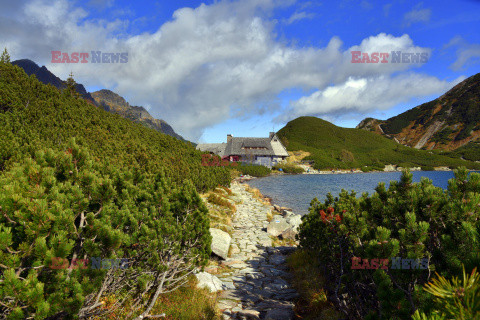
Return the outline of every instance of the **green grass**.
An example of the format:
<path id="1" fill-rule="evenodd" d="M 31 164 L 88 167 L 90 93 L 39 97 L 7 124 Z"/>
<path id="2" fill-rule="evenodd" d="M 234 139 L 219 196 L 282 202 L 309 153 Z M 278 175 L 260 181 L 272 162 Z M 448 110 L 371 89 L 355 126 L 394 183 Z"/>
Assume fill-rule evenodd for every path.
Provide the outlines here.
<path id="1" fill-rule="evenodd" d="M 280 138 L 289 151 L 302 150 L 311 153 L 305 160 L 315 160 L 314 169 L 344 169 L 369 167 L 382 169 L 387 164 L 401 164 L 406 167 L 421 166 L 445 166 L 454 167 L 465 166 L 471 169 L 480 169 L 480 164 L 446 156 L 433 152 L 406 147 L 384 137 L 368 131 L 359 129 L 338 127 L 321 119 L 313 117 L 300 117 L 290 122 L 277 133 Z"/>
<path id="2" fill-rule="evenodd" d="M 239 165 L 234 167 L 234 169 L 239 171 L 240 172 L 244 175 L 248 175 L 256 177 L 263 177 L 268 175 L 271 173 L 271 169 L 267 167 L 259 165 L 247 164 L 241 164 Z"/>
<path id="3" fill-rule="evenodd" d="M 480 143 L 475 142 L 471 142 L 451 152 L 445 153 L 447 155 L 453 157 L 462 157 L 467 160 L 474 161 L 480 161 Z"/>

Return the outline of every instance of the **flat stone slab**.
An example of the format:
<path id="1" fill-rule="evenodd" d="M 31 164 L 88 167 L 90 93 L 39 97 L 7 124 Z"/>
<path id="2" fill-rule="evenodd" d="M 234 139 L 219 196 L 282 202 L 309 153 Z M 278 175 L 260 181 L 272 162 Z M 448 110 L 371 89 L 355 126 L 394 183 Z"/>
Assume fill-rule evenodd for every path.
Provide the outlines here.
<path id="1" fill-rule="evenodd" d="M 290 309 L 271 309 L 273 310 L 268 310 L 265 317 L 265 320 L 290 320 L 294 319 L 295 315 L 294 311 Z"/>
<path id="2" fill-rule="evenodd" d="M 238 316 L 245 317 L 250 320 L 259 320 L 260 318 L 260 312 L 259 312 L 255 310 L 250 310 L 246 309 L 248 310 L 243 310 L 238 312 L 237 314 Z"/>
<path id="3" fill-rule="evenodd" d="M 286 220 L 286 219 L 279 215 L 275 215 L 272 221 L 268 224 L 267 229 L 268 234 L 269 234 L 275 237 L 279 236 L 282 232 L 291 227 Z"/>
<path id="4" fill-rule="evenodd" d="M 230 309 L 238 305 L 238 302 L 237 302 L 233 300 L 229 300 L 223 299 L 218 301 L 218 308 L 221 310 L 226 309 Z"/>

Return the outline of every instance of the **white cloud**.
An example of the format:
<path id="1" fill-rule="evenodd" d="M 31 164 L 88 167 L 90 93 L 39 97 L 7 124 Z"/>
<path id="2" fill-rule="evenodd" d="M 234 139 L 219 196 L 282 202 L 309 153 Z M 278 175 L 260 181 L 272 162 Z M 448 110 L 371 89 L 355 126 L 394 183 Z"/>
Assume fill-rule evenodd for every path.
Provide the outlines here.
<path id="1" fill-rule="evenodd" d="M 460 70 L 466 65 L 480 62 L 480 44 L 471 44 L 466 41 L 460 36 L 455 36 L 457 37 L 452 38 L 449 43 L 444 46 L 445 49 L 452 46 L 456 46 L 457 48 L 456 54 L 457 58 L 454 63 L 449 67 L 456 71 Z"/>
<path id="2" fill-rule="evenodd" d="M 406 26 L 410 26 L 414 23 L 423 22 L 429 22 L 430 20 L 431 14 L 431 10 L 429 9 L 422 9 L 422 3 L 416 5 L 411 11 L 407 12 L 404 16 L 404 22 Z"/>
<path id="3" fill-rule="evenodd" d="M 318 116 L 332 114 L 341 115 L 341 113 L 356 112 L 364 112 L 371 111 L 375 109 L 388 109 L 400 103 L 408 102 L 411 98 L 434 94 L 448 90 L 458 83 L 464 80 L 464 76 L 451 82 L 445 81 L 441 81 L 434 77 L 412 73 L 406 73 L 401 75 L 392 77 L 383 75 L 367 78 L 358 78 L 350 77 L 345 82 L 338 85 L 330 86 L 322 90 L 316 91 L 309 96 L 301 98 L 291 104 L 289 112 L 286 116 L 289 118 L 295 118 L 304 115 L 314 115 Z"/>
<path id="4" fill-rule="evenodd" d="M 357 111 L 392 106 L 395 101 L 404 101 L 415 95 L 426 95 L 444 90 L 449 84 L 431 77 L 411 73 L 407 76 L 391 78 L 391 74 L 406 71 L 416 66 L 409 64 L 351 64 L 351 51 L 374 52 L 389 52 L 395 50 L 406 52 L 430 52 L 430 49 L 416 46 L 408 35 L 397 37 L 382 33 L 365 39 L 358 45 L 344 50 L 340 39 L 334 36 L 325 47 L 293 47 L 277 40 L 274 29 L 276 21 L 270 17 L 275 7 L 292 5 L 292 0 L 269 0 L 221 1 L 195 8 L 183 8 L 175 11 L 171 20 L 161 25 L 156 32 L 133 35 L 126 34 L 130 23 L 126 20 L 103 21 L 89 19 L 86 11 L 76 8 L 66 0 L 45 1 L 33 0 L 11 8 L 11 14 L 0 12 L 0 35 L 14 58 L 30 58 L 47 66 L 52 72 L 65 79 L 72 69 L 78 82 L 91 86 L 102 86 L 113 90 L 126 98 L 131 104 L 147 106 L 153 116 L 165 119 L 181 134 L 195 141 L 205 128 L 220 123 L 234 116 L 245 117 L 260 112 L 279 111 L 278 94 L 286 89 L 298 88 L 310 91 L 314 88 L 318 93 L 293 103 L 284 118 L 307 112 L 314 114 L 344 110 Z M 52 49 L 67 52 L 99 50 L 103 52 L 128 52 L 128 64 L 50 64 Z M 397 92 L 382 85 L 382 81 L 398 88 Z M 423 84 L 412 88 L 407 85 L 413 81 Z M 318 109 L 316 100 L 326 105 Z M 345 104 L 339 102 L 343 92 Z"/>
<path id="5" fill-rule="evenodd" d="M 300 11 L 302 12 L 294 12 L 289 18 L 285 20 L 285 23 L 289 25 L 297 21 L 303 20 L 306 19 L 311 19 L 316 16 L 315 15 L 314 13 L 308 13 L 304 11 Z"/>

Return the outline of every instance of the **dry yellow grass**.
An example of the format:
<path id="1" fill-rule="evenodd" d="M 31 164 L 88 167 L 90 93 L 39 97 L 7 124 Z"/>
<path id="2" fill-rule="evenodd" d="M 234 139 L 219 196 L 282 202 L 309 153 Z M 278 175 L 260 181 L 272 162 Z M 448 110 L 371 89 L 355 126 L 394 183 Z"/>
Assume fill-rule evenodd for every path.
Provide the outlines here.
<path id="1" fill-rule="evenodd" d="M 211 293 L 206 289 L 200 289 L 196 287 L 197 281 L 195 277 L 191 276 L 186 284 L 174 291 L 160 295 L 150 313 L 154 315 L 166 314 L 160 319 L 175 320 L 179 319 L 186 320 L 220 320 L 220 313 L 216 306 L 217 300 L 217 294 Z M 107 320 L 126 319 L 130 311 L 131 301 L 127 301 L 124 308 L 113 310 L 109 313 L 103 316 L 97 316 L 91 318 L 94 320 Z M 104 304 L 101 308 L 105 310 L 109 310 L 117 299 L 115 296 L 109 296 L 104 300 Z M 140 315 L 138 311 L 134 316 Z"/>
<path id="2" fill-rule="evenodd" d="M 271 211 L 268 213 L 267 214 L 267 221 L 270 222 L 273 220 L 274 213 Z"/>
<path id="3" fill-rule="evenodd" d="M 299 150 L 297 151 L 288 151 L 289 155 L 286 160 L 287 160 L 287 163 L 299 163 L 306 157 L 310 155 L 310 153 L 305 151 Z"/>
<path id="4" fill-rule="evenodd" d="M 246 189 L 245 190 L 253 195 L 253 197 L 260 201 L 262 203 L 266 205 L 270 205 L 270 201 L 266 199 L 265 198 L 261 193 L 259 189 L 251 187 L 248 185 L 246 185 Z"/>
<path id="5" fill-rule="evenodd" d="M 201 195 L 209 211 L 210 227 L 220 229 L 230 234 L 232 231 L 232 218 L 236 210 L 235 201 L 230 197 L 234 194 L 229 188 L 223 187 L 217 187 L 215 190 Z"/>

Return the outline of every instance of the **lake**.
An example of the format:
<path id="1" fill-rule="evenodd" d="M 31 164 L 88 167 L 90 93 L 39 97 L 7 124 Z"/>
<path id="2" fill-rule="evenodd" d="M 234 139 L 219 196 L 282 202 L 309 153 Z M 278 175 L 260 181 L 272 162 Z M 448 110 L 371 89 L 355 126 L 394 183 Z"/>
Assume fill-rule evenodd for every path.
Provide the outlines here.
<path id="1" fill-rule="evenodd" d="M 372 173 L 330 174 L 277 175 L 254 179 L 247 182 L 251 186 L 259 189 L 263 195 L 273 198 L 273 203 L 282 206 L 292 208 L 294 212 L 302 215 L 307 213 L 311 200 L 316 197 L 323 202 L 328 192 L 335 196 L 343 189 L 350 191 L 354 189 L 359 197 L 364 192 L 373 193 L 375 188 L 379 182 L 385 182 L 387 188 L 391 180 L 399 180 L 402 172 L 376 172 Z M 433 181 L 433 185 L 446 189 L 448 185 L 448 180 L 454 177 L 453 171 L 413 171 L 413 182 L 419 182 L 423 176 Z"/>

